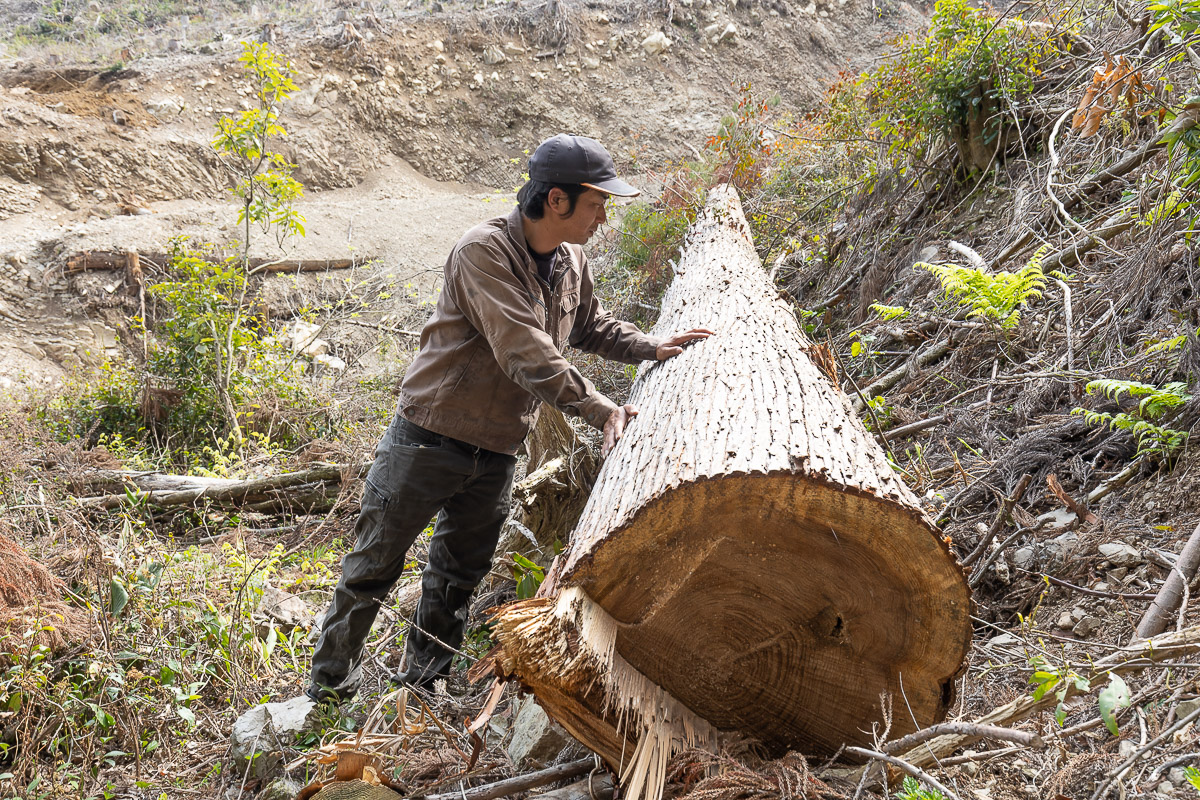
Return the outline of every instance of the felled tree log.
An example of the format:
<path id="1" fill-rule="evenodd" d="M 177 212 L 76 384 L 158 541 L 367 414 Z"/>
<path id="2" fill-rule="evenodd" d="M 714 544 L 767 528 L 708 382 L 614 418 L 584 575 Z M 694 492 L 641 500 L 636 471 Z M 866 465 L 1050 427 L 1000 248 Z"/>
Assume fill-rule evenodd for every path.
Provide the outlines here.
<path id="1" fill-rule="evenodd" d="M 755 740 L 775 754 L 793 748 L 812 755 L 830 755 L 843 745 L 870 744 L 872 722 L 882 722 L 881 692 L 894 697 L 893 737 L 942 720 L 971 639 L 969 592 L 961 567 L 841 395 L 804 355 L 807 344 L 789 307 L 775 296 L 757 257 L 735 192 L 720 186 L 688 236 L 656 333 L 706 326 L 718 333 L 675 358 L 642 366 L 630 399 L 641 411 L 604 465 L 568 548 L 555 564 L 538 598 L 511 606 L 497 616 L 498 670 L 528 685 L 551 716 L 622 772 L 632 798 L 644 787 L 655 797 L 671 750 L 726 734 Z"/>
<path id="2" fill-rule="evenodd" d="M 170 256 L 163 253 L 148 253 L 105 251 L 83 251 L 67 257 L 67 272 L 76 272 L 94 270 L 114 270 L 131 268 L 131 264 L 148 264 L 164 270 L 172 263 Z M 282 259 L 250 258 L 248 267 L 254 272 L 312 272 L 352 268 L 364 263 L 364 259 L 341 258 L 335 259 Z"/>
<path id="3" fill-rule="evenodd" d="M 340 492 L 343 478 L 363 478 L 372 463 L 368 462 L 346 465 L 326 464 L 295 472 L 245 480 L 207 478 L 197 476 L 104 471 L 89 477 L 84 484 L 94 489 L 107 490 L 113 493 L 76 499 L 82 507 L 109 510 L 130 503 L 146 503 L 161 507 L 188 506 L 199 503 L 242 510 L 272 512 L 292 510 L 309 512 L 330 507 Z"/>

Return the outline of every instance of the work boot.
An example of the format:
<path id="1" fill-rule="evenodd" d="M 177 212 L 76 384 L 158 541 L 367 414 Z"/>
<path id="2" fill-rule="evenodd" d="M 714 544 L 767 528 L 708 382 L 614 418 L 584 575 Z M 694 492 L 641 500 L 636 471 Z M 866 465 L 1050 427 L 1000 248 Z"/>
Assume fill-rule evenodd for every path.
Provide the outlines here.
<path id="1" fill-rule="evenodd" d="M 343 702 L 350 701 L 356 693 L 352 691 L 339 694 L 337 691 L 314 685 L 310 685 L 305 691 L 305 695 L 319 705 L 326 705 L 335 706 Z"/>

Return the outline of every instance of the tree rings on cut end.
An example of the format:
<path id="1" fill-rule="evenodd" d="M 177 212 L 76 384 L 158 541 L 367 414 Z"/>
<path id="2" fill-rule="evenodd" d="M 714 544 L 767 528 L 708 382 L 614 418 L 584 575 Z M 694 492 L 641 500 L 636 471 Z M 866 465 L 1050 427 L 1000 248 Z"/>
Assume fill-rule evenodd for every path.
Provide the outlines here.
<path id="1" fill-rule="evenodd" d="M 895 708 L 891 735 L 895 737 L 943 719 L 951 700 L 953 684 L 970 642 L 970 599 L 963 573 L 935 530 L 917 511 L 872 496 L 788 474 L 735 475 L 677 486 L 644 506 L 618 535 L 610 535 L 566 576 L 618 621 L 617 653 L 716 729 L 749 734 L 777 753 L 793 748 L 810 755 L 828 755 L 844 744 L 871 744 L 871 722 L 882 721 L 881 689 L 891 693 Z"/>

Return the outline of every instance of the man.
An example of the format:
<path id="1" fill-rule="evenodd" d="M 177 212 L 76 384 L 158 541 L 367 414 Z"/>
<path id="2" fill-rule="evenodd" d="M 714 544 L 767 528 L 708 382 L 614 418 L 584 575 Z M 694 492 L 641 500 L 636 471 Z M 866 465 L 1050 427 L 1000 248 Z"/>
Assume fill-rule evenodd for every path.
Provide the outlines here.
<path id="1" fill-rule="evenodd" d="M 637 409 L 614 404 L 564 359 L 561 350 L 566 344 L 625 363 L 673 357 L 688 343 L 711 334 L 700 328 L 662 340 L 642 334 L 634 325 L 613 319 L 596 301 L 593 277 L 581 248 L 606 219 L 605 205 L 610 196 L 633 197 L 639 192 L 617 177 L 611 156 L 593 139 L 560 134 L 540 144 L 528 163 L 530 179 L 519 191 L 514 212 L 470 229 L 455 246 L 444 267 L 445 283 L 434 312 L 422 331 L 420 348 L 403 381 L 396 415 L 379 445 L 366 481 L 353 551 L 343 558 L 342 573 L 315 649 L 309 697 L 318 701 L 347 699 L 361 687 L 361 651 L 380 604 L 402 573 L 408 548 L 436 513 L 437 517 L 422 578 L 422 595 L 406 637 L 405 670 L 392 676 L 397 683 L 424 688 L 449 674 L 454 649 L 461 645 L 470 595 L 487 572 L 510 504 L 516 452 L 535 421 L 542 401 L 603 431 L 603 456 L 616 444 Z"/>

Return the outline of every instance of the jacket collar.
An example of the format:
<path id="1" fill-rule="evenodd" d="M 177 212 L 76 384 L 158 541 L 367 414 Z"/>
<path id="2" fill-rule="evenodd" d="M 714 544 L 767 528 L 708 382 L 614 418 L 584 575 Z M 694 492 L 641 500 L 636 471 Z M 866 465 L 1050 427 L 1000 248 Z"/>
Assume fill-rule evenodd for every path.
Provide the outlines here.
<path id="1" fill-rule="evenodd" d="M 524 232 L 524 219 L 519 206 L 515 206 L 506 218 L 506 227 L 509 236 L 519 253 L 525 268 L 536 273 L 536 268 L 533 261 Z M 556 248 L 559 256 L 555 272 L 556 276 L 569 264 L 574 262 L 569 248 L 564 242 Z"/>

